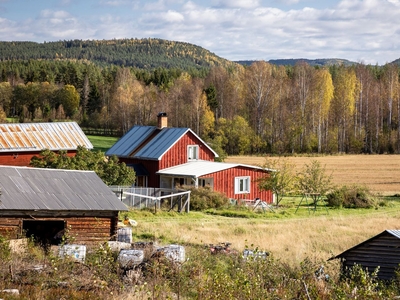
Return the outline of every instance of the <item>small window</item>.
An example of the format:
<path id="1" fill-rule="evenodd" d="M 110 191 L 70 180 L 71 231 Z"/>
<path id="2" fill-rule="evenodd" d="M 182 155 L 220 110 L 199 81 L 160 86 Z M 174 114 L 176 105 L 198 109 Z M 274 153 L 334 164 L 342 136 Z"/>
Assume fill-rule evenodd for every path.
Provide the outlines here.
<path id="1" fill-rule="evenodd" d="M 235 194 L 239 194 L 250 193 L 250 178 L 249 176 L 246 176 L 242 177 L 236 177 L 235 180 Z"/>
<path id="2" fill-rule="evenodd" d="M 199 146 L 197 145 L 192 145 L 188 146 L 188 161 L 193 160 L 197 160 L 199 159 L 198 155 L 199 157 Z"/>

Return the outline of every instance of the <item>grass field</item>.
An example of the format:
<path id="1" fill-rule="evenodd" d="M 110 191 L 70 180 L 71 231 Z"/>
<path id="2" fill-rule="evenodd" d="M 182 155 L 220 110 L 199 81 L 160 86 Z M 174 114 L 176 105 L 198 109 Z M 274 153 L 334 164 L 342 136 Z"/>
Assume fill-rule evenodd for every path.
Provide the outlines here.
<path id="1" fill-rule="evenodd" d="M 373 209 L 356 210 L 352 209 L 328 210 L 323 207 L 314 212 L 310 212 L 303 206 L 295 213 L 299 199 L 285 198 L 282 203 L 283 207 L 278 209 L 274 213 L 269 211 L 256 215 L 252 218 L 225 217 L 195 212 L 181 215 L 160 213 L 155 215 L 145 212 L 131 211 L 130 216 L 138 221 L 139 225 L 134 228 L 134 236 L 138 240 L 148 237 L 152 239 L 168 242 L 199 245 L 229 241 L 235 249 L 242 250 L 247 246 L 257 247 L 271 252 L 277 258 L 291 264 L 296 264 L 307 258 L 323 261 L 387 229 L 400 229 L 400 204 L 398 198 L 389 197 L 382 201 L 386 204 Z M 294 163 L 297 172 L 313 160 L 318 160 L 325 167 L 327 174 L 332 174 L 333 182 L 338 185 L 349 185 L 354 184 L 367 186 L 370 190 L 383 195 L 389 196 L 400 194 L 400 155 L 340 155 L 335 156 L 317 156 L 313 157 L 303 156 L 285 158 Z M 254 165 L 262 165 L 267 157 L 243 156 L 231 156 L 224 161 Z M 113 138 L 96 137 L 88 136 L 94 147 L 104 152 L 114 144 L 117 139 Z"/>
<path id="2" fill-rule="evenodd" d="M 112 147 L 118 139 L 119 138 L 113 137 L 95 136 L 91 135 L 87 135 L 88 138 L 92 144 L 94 148 L 92 149 L 95 151 L 100 151 L 105 153 L 108 149 Z"/>
<path id="3" fill-rule="evenodd" d="M 364 185 L 372 191 L 385 195 L 389 195 L 400 194 L 400 155 L 339 155 L 337 156 L 322 156 L 308 157 L 304 156 L 292 157 L 287 157 L 283 159 L 287 159 L 295 165 L 296 171 L 301 171 L 305 164 L 309 164 L 313 160 L 321 161 L 321 165 L 325 167 L 327 174 L 332 174 L 332 180 L 334 184 L 341 185 L 352 185 L 350 184 Z M 244 156 L 230 156 L 224 162 L 240 163 L 254 165 L 261 165 L 265 163 L 266 157 Z M 271 157 L 267 159 L 278 159 Z"/>

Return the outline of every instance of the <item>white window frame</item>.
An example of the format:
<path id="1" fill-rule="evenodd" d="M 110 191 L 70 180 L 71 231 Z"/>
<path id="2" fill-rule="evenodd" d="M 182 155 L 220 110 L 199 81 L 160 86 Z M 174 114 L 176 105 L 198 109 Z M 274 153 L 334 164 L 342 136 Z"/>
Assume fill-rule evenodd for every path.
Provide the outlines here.
<path id="1" fill-rule="evenodd" d="M 197 160 L 199 159 L 199 146 L 197 145 L 188 145 L 187 148 L 187 159 L 188 161 Z"/>
<path id="2" fill-rule="evenodd" d="M 251 186 L 250 185 L 250 176 L 243 176 L 239 177 L 235 177 L 235 194 L 245 194 L 250 193 Z"/>

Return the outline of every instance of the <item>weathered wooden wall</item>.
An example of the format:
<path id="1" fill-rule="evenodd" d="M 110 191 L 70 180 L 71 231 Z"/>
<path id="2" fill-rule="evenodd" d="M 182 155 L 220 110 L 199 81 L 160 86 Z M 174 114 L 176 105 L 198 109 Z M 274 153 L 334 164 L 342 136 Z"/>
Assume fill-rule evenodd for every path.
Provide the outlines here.
<path id="1" fill-rule="evenodd" d="M 97 217 L 93 216 L 89 217 L 71 216 L 66 216 L 61 218 L 47 217 L 30 218 L 22 217 L 14 217 L 10 216 L 4 217 L 0 217 L 0 235 L 12 239 L 24 237 L 23 228 L 23 221 L 26 220 L 30 221 L 34 220 L 41 221 L 63 221 L 65 224 L 65 228 L 67 231 L 67 235 L 71 238 L 71 242 L 80 244 L 91 243 L 105 242 L 116 236 L 117 232 L 118 216 L 116 212 L 113 216 L 103 216 Z M 49 228 L 47 229 L 50 231 L 53 229 Z"/>

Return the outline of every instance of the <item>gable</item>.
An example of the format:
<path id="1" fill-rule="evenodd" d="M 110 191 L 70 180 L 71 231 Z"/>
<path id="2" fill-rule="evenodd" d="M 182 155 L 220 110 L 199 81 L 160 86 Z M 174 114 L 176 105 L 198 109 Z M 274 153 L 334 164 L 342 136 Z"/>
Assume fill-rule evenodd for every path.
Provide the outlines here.
<path id="1" fill-rule="evenodd" d="M 78 146 L 82 146 L 88 149 L 92 149 L 93 146 L 76 122 L 56 122 L 52 123 L 22 123 L 18 124 L 14 123 L 0 124 L 0 153 L 12 152 L 16 151 L 20 152 L 37 151 L 48 149 L 53 151 L 58 150 L 76 150 Z"/>
<path id="2" fill-rule="evenodd" d="M 1 190 L 0 201 L 0 211 L 13 210 L 25 211 L 30 210 L 40 211 L 57 210 L 71 211 L 76 210 L 111 211 L 118 211 L 127 210 L 127 208 L 93 171 L 83 171 L 52 169 L 47 169 L 20 167 L 14 167 L 0 166 L 0 186 Z"/>
<path id="3" fill-rule="evenodd" d="M 182 137 L 190 132 L 199 142 L 203 146 L 209 149 L 213 153 L 214 157 L 218 157 L 218 154 L 213 150 L 192 131 L 188 128 L 170 128 L 166 127 L 159 129 L 153 126 L 134 126 L 105 153 L 109 156 L 115 155 L 121 158 L 130 158 L 144 160 L 161 160 L 164 154 L 176 144 Z"/>

